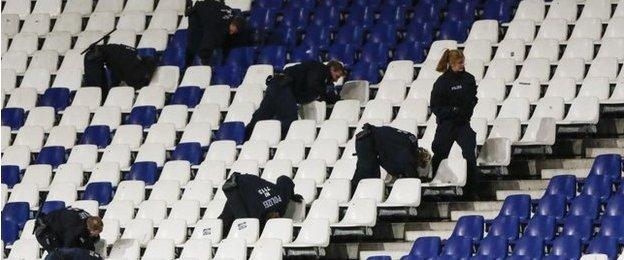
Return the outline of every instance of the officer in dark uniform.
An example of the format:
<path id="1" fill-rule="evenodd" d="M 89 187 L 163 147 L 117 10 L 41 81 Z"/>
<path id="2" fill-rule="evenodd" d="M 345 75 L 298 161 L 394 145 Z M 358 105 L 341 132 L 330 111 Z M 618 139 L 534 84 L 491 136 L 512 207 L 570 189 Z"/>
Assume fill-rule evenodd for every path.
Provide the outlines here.
<path id="1" fill-rule="evenodd" d="M 227 198 L 227 201 L 222 213 L 219 218 L 223 220 L 225 230 L 228 230 L 234 220 L 240 218 L 258 218 L 263 226 L 267 219 L 274 218 L 278 218 L 284 216 L 290 201 L 298 202 L 302 202 L 302 197 L 294 193 L 294 183 L 288 176 L 280 176 L 274 184 L 257 176 L 248 174 L 242 174 L 235 172 L 230 177 L 223 186 L 223 190 Z"/>
<path id="2" fill-rule="evenodd" d="M 197 54 L 200 58 L 203 65 L 209 64 L 213 51 L 219 49 L 227 49 L 239 46 L 243 46 L 251 44 L 251 35 L 246 28 L 244 18 L 240 17 L 235 17 L 232 9 L 220 1 L 210 0 L 198 1 L 193 5 L 191 0 L 187 0 L 187 8 L 185 14 L 188 18 L 189 23 L 188 30 L 189 35 L 186 53 L 186 64 L 190 65 Z"/>
<path id="3" fill-rule="evenodd" d="M 96 216 L 92 216 L 84 210 L 69 207 L 62 209 L 56 210 L 47 214 L 40 213 L 36 220 L 34 232 L 38 241 L 44 249 L 50 253 L 62 248 L 79 248 L 91 251 L 95 251 L 95 243 L 100 240 L 99 235 L 103 228 L 103 223 L 100 217 Z"/>
<path id="4" fill-rule="evenodd" d="M 476 93 L 477 93 L 476 85 L 474 76 L 464 70 L 464 57 L 460 50 L 446 50 L 437 66 L 436 70 L 444 73 L 435 81 L 432 92 L 430 104 L 432 111 L 436 116 L 437 124 L 437 128 L 432 145 L 432 150 L 434 154 L 432 160 L 432 170 L 435 174 L 440 163 L 443 159 L 447 158 L 454 142 L 457 142 L 462 149 L 462 155 L 466 159 L 468 171 L 467 182 L 465 189 L 469 196 L 476 197 L 476 189 L 475 185 L 480 179 L 476 165 L 476 134 L 470 126 L 470 120 L 477 101 Z"/>
<path id="5" fill-rule="evenodd" d="M 60 248 L 50 253 L 46 256 L 45 260 L 102 260 L 103 258 L 98 254 L 96 252 L 80 248 Z"/>
<path id="6" fill-rule="evenodd" d="M 105 99 L 110 88 L 114 87 L 107 84 L 105 73 L 105 67 L 112 71 L 113 76 L 117 79 L 137 89 L 149 84 L 153 73 L 157 66 L 157 62 L 156 58 L 146 57 L 140 57 L 135 48 L 129 46 L 118 44 L 109 44 L 105 45 L 93 45 L 87 52 L 84 59 L 85 79 L 86 86 L 97 86 L 102 88 L 102 97 Z"/>
<path id="7" fill-rule="evenodd" d="M 249 137 L 256 123 L 261 120 L 276 119 L 281 122 L 281 128 L 282 136 L 285 136 L 291 123 L 298 119 L 297 108 L 297 104 L 302 105 L 318 100 L 333 104 L 339 100 L 339 95 L 333 87 L 333 82 L 346 75 L 346 71 L 340 62 L 336 61 L 331 61 L 326 65 L 317 61 L 306 61 L 299 64 L 286 68 L 283 73 L 278 74 L 271 76 L 267 79 L 267 89 L 265 95 L 258 108 L 253 115 L 251 120 L 247 127 L 247 134 Z"/>
<path id="8" fill-rule="evenodd" d="M 362 131 L 356 135 L 356 141 L 357 167 L 351 185 L 354 191 L 361 179 L 372 178 L 380 178 L 380 166 L 384 168 L 389 174 L 396 178 L 417 178 L 425 175 L 430 158 L 429 153 L 424 149 L 418 147 L 418 138 L 409 132 L 386 126 L 379 127 L 373 126 L 367 123 L 363 127 Z"/>

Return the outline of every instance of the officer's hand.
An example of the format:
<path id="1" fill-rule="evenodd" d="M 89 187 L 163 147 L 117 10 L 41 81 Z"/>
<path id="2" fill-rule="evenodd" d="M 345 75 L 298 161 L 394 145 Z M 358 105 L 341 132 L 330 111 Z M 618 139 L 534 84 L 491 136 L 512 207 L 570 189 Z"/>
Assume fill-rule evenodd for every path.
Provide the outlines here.
<path id="1" fill-rule="evenodd" d="M 289 199 L 296 202 L 300 202 L 299 203 L 303 201 L 303 197 L 302 196 L 298 194 L 295 194 Z"/>

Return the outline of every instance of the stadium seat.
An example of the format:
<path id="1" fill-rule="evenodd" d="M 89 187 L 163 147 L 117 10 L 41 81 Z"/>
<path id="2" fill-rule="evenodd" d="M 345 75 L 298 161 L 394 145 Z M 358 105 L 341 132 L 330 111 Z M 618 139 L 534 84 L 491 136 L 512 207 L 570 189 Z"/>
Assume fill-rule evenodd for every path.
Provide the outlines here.
<path id="1" fill-rule="evenodd" d="M 624 22 L 624 15 L 620 15 L 619 18 L 615 13 L 612 18 L 609 22 L 603 36 L 603 39 L 618 38 L 622 38 L 623 34 L 618 29 L 617 31 L 618 26 L 621 26 Z M 620 7 L 616 9 L 619 10 L 624 10 Z"/>
<path id="2" fill-rule="evenodd" d="M 28 111 L 35 107 L 36 102 L 37 98 L 37 91 L 32 88 L 18 88 L 13 90 L 9 99 L 4 108 L 20 108 L 24 110 L 24 111 Z"/>
<path id="3" fill-rule="evenodd" d="M 27 167 L 20 183 L 28 183 L 35 184 L 39 189 L 43 189 L 48 188 L 51 180 L 52 172 L 52 166 L 45 164 L 35 164 Z"/>
<path id="4" fill-rule="evenodd" d="M 582 244 L 577 237 L 564 235 L 553 240 L 552 247 L 550 251 L 550 255 L 561 256 L 572 259 L 573 258 L 575 259 L 580 258 Z"/>
<path id="5" fill-rule="evenodd" d="M 6 126 L 11 128 L 11 130 L 17 130 L 21 128 L 24 124 L 25 120 L 25 116 L 24 109 L 20 108 L 3 108 L 2 111 L 2 126 Z"/>
<path id="6" fill-rule="evenodd" d="M 128 239 L 115 237 L 115 242 L 111 241 L 112 246 L 111 250 L 109 254 L 109 258 L 130 259 L 138 259 L 140 255 L 140 243 L 138 239 Z"/>
<path id="7" fill-rule="evenodd" d="M 508 244 L 509 243 L 507 239 L 502 237 L 492 236 L 488 236 L 482 240 L 480 244 L 476 253 L 476 256 L 485 256 L 490 257 L 495 259 L 498 258 L 504 258 L 507 256 Z"/>
<path id="8" fill-rule="evenodd" d="M 204 218 L 196 223 L 195 228 L 190 240 L 196 239 L 200 240 L 205 240 L 209 241 L 214 245 L 219 244 L 222 238 L 223 228 L 221 219 L 213 219 L 204 217 Z"/>
<path id="9" fill-rule="evenodd" d="M 84 200 L 93 200 L 97 201 L 101 205 L 108 205 L 112 199 L 113 189 L 111 183 L 105 182 L 92 182 L 87 185 L 81 199 Z"/>
<path id="10" fill-rule="evenodd" d="M 3 34 L 4 34 L 8 37 L 14 36 L 15 35 L 19 32 L 20 18 L 18 14 L 4 13 L 2 13 L 2 28 Z"/>
<path id="11" fill-rule="evenodd" d="M 117 163 L 113 162 L 103 162 L 96 164 L 88 181 L 88 183 L 99 182 L 110 182 L 113 186 L 117 186 L 120 180 L 121 171 Z"/>
<path id="12" fill-rule="evenodd" d="M 545 192 L 545 195 L 564 195 L 568 201 L 572 200 L 576 195 L 576 177 L 573 175 L 559 175 L 551 178 Z"/>
<path id="13" fill-rule="evenodd" d="M 618 65 L 617 67 L 617 59 L 614 57 L 603 57 L 601 58 L 597 58 L 592 61 L 588 72 L 586 77 L 607 77 L 610 81 L 614 81 L 617 76 Z"/>
<path id="14" fill-rule="evenodd" d="M 539 258 L 543 257 L 544 253 L 544 243 L 541 237 L 539 237 L 528 235 L 526 235 L 521 238 L 517 240 L 515 246 L 513 247 L 513 251 L 511 255 L 513 257 L 520 257 Z"/>
<path id="15" fill-rule="evenodd" d="M 133 239 L 137 241 L 141 246 L 146 246 L 150 240 L 152 240 L 154 236 L 153 233 L 153 225 L 150 219 L 131 219 L 126 225 L 126 227 L 120 239 Z"/>
<path id="16" fill-rule="evenodd" d="M 2 210 L 2 219 L 3 225 L 8 222 L 16 224 L 19 228 L 23 228 L 25 224 L 30 218 L 30 208 L 28 202 L 12 202 L 5 204 Z"/>
<path id="17" fill-rule="evenodd" d="M 577 15 L 577 10 L 578 8 L 576 3 L 565 1 L 553 1 L 550 6 L 555 8 L 550 9 L 545 19 L 564 19 L 568 23 L 572 23 L 576 21 Z"/>
<path id="18" fill-rule="evenodd" d="M 535 21 L 524 19 L 515 19 L 509 23 L 509 26 L 504 38 L 504 39 L 515 40 L 522 40 L 525 44 L 532 42 L 534 38 L 536 29 L 535 28 Z"/>
<path id="19" fill-rule="evenodd" d="M 485 75 L 484 79 L 491 78 L 500 78 L 504 79 L 505 83 L 512 83 L 515 78 L 516 69 L 514 60 L 507 58 L 496 58 L 491 61 L 487 72 Z"/>
<path id="20" fill-rule="evenodd" d="M 302 227 L 296 239 L 292 243 L 284 244 L 284 248 L 311 247 L 326 247 L 329 243 L 329 239 L 330 229 L 329 222 L 325 219 L 308 219 L 302 223 Z"/>
<path id="21" fill-rule="evenodd" d="M 556 43 L 560 43 L 567 40 L 568 32 L 567 25 L 567 21 L 563 19 L 545 19 L 542 23 L 542 25 L 536 37 L 536 41 L 540 39 L 540 46 L 544 46 L 543 44 L 550 46 L 553 39 Z M 548 41 L 541 42 L 546 39 L 551 39 Z M 553 50 L 557 53 L 558 53 L 558 50 Z M 532 44 L 538 43 L 537 41 Z M 549 53 L 552 54 L 552 52 Z"/>
<path id="22" fill-rule="evenodd" d="M 66 183 L 70 183 L 77 187 L 83 186 L 82 185 L 84 177 L 82 174 L 82 170 L 80 164 L 70 163 L 65 163 L 67 164 L 60 165 L 57 169 L 53 179 L 51 185 Z"/>
<path id="23" fill-rule="evenodd" d="M 56 72 L 58 65 L 58 58 L 59 54 L 55 51 L 51 50 L 39 50 L 34 53 L 30 63 L 29 68 L 33 68 L 44 69 L 51 73 Z"/>
<path id="24" fill-rule="evenodd" d="M 14 70 L 18 74 L 22 74 L 26 71 L 28 54 L 24 51 L 6 51 L 2 60 L 2 69 L 10 69 Z M 17 86 L 15 86 L 15 82 L 13 82 L 12 87 L 7 86 L 7 91 L 10 91 Z"/>
<path id="25" fill-rule="evenodd" d="M 229 238 L 223 240 L 219 245 L 217 250 L 214 256 L 214 259 L 223 259 L 242 260 L 247 259 L 247 255 L 246 244 L 245 240 L 240 238 Z"/>
<path id="26" fill-rule="evenodd" d="M 33 239 L 19 239 L 13 243 L 12 248 L 8 256 L 8 259 L 36 259 L 40 257 L 40 253 L 38 249 L 38 244 L 37 240 Z"/>
<path id="27" fill-rule="evenodd" d="M 38 39 L 36 33 L 25 32 L 21 32 L 13 36 L 12 42 L 9 48 L 9 51 L 24 51 L 29 55 L 33 55 L 38 48 Z"/>
<path id="28" fill-rule="evenodd" d="M 71 34 L 66 31 L 53 32 L 48 33 L 46 37 L 43 45 L 42 50 L 49 50 L 56 51 L 60 55 L 67 53 L 70 49 L 71 45 Z M 59 21 L 57 18 L 57 24 Z"/>
<path id="29" fill-rule="evenodd" d="M 174 180 L 163 180 L 155 183 L 153 186 L 152 192 L 149 197 L 149 200 L 164 200 L 167 204 L 168 207 L 172 206 L 178 200 L 180 193 L 179 182 Z"/>
<path id="30" fill-rule="evenodd" d="M 602 32 L 602 25 L 600 19 L 594 18 L 580 18 L 576 21 L 574 29 L 571 34 L 570 39 L 586 38 L 596 41 L 600 40 Z"/>
<path id="31" fill-rule="evenodd" d="M 65 203 L 61 201 L 46 201 L 42 204 L 41 208 L 41 212 L 45 214 L 47 214 L 53 211 L 60 209 L 64 209 L 65 207 Z"/>
<path id="32" fill-rule="evenodd" d="M 11 245 L 18 239 L 19 235 L 19 228 L 17 224 L 13 222 L 9 221 L 5 221 L 3 220 L 1 224 L 3 226 L 2 231 L 2 238 L 3 244 L 10 245 Z"/>
<path id="33" fill-rule="evenodd" d="M 48 147 L 43 147 L 40 152 L 35 161 L 35 164 L 48 164 L 52 166 L 52 168 L 56 168 L 61 164 L 65 163 L 66 159 L 65 148 L 61 146 L 52 146 Z"/>
<path id="34" fill-rule="evenodd" d="M 585 216 L 567 216 L 564 221 L 563 230 L 560 236 L 571 236 L 577 238 L 575 239 L 580 239 L 580 243 L 587 244 L 589 240 L 593 234 L 593 222 L 591 217 Z"/>
<path id="35" fill-rule="evenodd" d="M 441 251 L 440 256 L 444 257 L 461 258 L 466 258 L 471 256 L 473 250 L 472 247 L 472 242 L 470 238 L 462 237 L 450 237 L 446 242 Z"/>
<path id="36" fill-rule="evenodd" d="M 118 226 L 125 227 L 129 220 L 133 219 L 134 215 L 134 207 L 132 201 L 124 200 L 115 200 L 107 205 L 107 209 L 103 217 L 103 221 L 112 220 L 119 222 Z"/>
<path id="37" fill-rule="evenodd" d="M 162 257 L 167 258 L 174 258 L 175 254 L 174 250 L 175 246 L 173 240 L 167 239 L 161 239 L 157 238 L 152 240 L 148 243 L 145 251 L 143 254 L 142 259 L 153 259 Z"/>
<path id="38" fill-rule="evenodd" d="M 118 144 L 116 145 L 110 145 L 105 148 L 103 153 L 100 159 L 100 162 L 112 162 L 116 163 L 121 169 L 125 169 L 129 168 L 131 159 L 131 152 L 129 146 L 124 144 Z"/>
<path id="39" fill-rule="evenodd" d="M 624 209 L 624 197 L 620 194 L 619 194 L 611 197 L 611 198 L 607 203 L 604 211 L 605 215 L 612 216 L 616 216 L 621 213 Z"/>
<path id="40" fill-rule="evenodd" d="M 587 253 L 592 254 L 604 254 L 608 257 L 615 258 L 617 254 L 617 239 L 612 237 L 596 236 L 589 243 L 587 249 Z"/>

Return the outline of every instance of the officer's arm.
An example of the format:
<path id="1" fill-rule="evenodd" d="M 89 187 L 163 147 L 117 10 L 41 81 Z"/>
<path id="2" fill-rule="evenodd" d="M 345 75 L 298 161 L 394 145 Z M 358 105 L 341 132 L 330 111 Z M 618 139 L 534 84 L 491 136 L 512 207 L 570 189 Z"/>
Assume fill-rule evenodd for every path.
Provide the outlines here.
<path id="1" fill-rule="evenodd" d="M 467 104 L 463 105 L 462 113 L 462 117 L 466 119 L 470 119 L 472 116 L 475 105 L 476 106 L 478 99 L 476 95 L 477 95 L 477 88 L 476 83 L 474 77 L 470 77 L 467 84 L 467 91 L 468 89 L 467 98 Z"/>
<path id="2" fill-rule="evenodd" d="M 322 69 L 318 67 L 314 66 L 307 71 L 306 80 L 306 87 L 310 90 L 312 90 L 319 95 L 317 98 L 323 98 L 323 97 L 327 91 L 327 75 L 324 74 Z"/>
<path id="3" fill-rule="evenodd" d="M 448 119 L 453 117 L 453 112 L 452 108 L 448 104 L 446 95 L 444 93 L 444 89 L 445 87 L 443 82 L 439 78 L 434 84 L 431 94 L 430 100 L 430 104 L 432 111 L 436 116 L 437 118 L 442 119 Z"/>
<path id="4" fill-rule="evenodd" d="M 324 101 L 329 104 L 334 104 L 341 99 L 335 87 L 335 86 L 331 85 L 331 84 L 326 87 L 326 92 L 322 94 L 321 95 L 319 100 L 322 101 Z"/>

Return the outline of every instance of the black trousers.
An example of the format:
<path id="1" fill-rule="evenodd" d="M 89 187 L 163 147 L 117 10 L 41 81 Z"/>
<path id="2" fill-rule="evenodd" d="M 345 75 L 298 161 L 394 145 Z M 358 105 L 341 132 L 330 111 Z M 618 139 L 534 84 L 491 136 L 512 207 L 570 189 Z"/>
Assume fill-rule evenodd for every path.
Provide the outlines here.
<path id="1" fill-rule="evenodd" d="M 285 137 L 292 122 L 298 119 L 297 104 L 295 97 L 292 92 L 292 88 L 287 84 L 283 84 L 279 78 L 275 78 L 267 82 L 268 86 L 265 95 L 258 108 L 254 113 L 251 120 L 246 129 L 247 137 L 249 137 L 258 121 L 274 119 L 279 120 L 281 124 L 281 131 L 282 137 Z"/>
<path id="2" fill-rule="evenodd" d="M 223 227 L 225 232 L 229 232 L 229 230 L 234 220 L 238 218 L 246 218 L 250 217 L 246 209 L 245 205 L 244 200 L 237 188 L 232 189 L 224 190 L 227 200 L 225 205 L 223 211 L 219 217 L 223 222 Z"/>
<path id="3" fill-rule="evenodd" d="M 196 55 L 199 56 L 203 66 L 210 64 L 211 57 L 213 52 L 213 48 L 209 48 L 208 43 L 214 41 L 214 37 L 210 36 L 211 29 L 206 27 L 203 23 L 197 12 L 188 17 L 189 21 L 188 32 L 188 39 L 186 52 L 185 54 L 186 66 L 191 66 Z"/>
<path id="4" fill-rule="evenodd" d="M 106 69 L 106 62 L 104 58 L 99 54 L 95 52 L 95 49 L 91 49 L 86 53 L 84 61 L 85 83 L 86 86 L 96 86 L 101 88 L 102 96 L 102 100 L 105 100 L 110 89 L 115 86 L 119 85 L 119 80 L 113 75 L 111 71 Z"/>
<path id="5" fill-rule="evenodd" d="M 375 148 L 374 138 L 372 133 L 363 131 L 356 138 L 356 143 L 355 147 L 356 149 L 357 159 L 356 170 L 353 177 L 351 181 L 351 186 L 353 192 L 359 183 L 360 180 L 370 178 L 380 178 L 380 162 L 378 157 L 378 153 Z"/>
<path id="6" fill-rule="evenodd" d="M 46 256 L 45 260 L 65 260 L 69 259 L 88 260 L 97 260 L 104 259 L 96 253 L 92 251 L 80 248 L 60 248 L 50 253 Z"/>
<path id="7" fill-rule="evenodd" d="M 476 134 L 473 130 L 468 122 L 460 123 L 450 120 L 439 121 L 438 123 L 434 139 L 432 145 L 432 151 L 434 154 L 432 160 L 432 170 L 435 175 L 442 160 L 447 158 L 455 141 L 462 149 L 462 155 L 467 162 L 467 183 L 465 189 L 468 193 L 475 192 L 476 188 L 475 184 L 481 179 L 476 166 L 476 156 L 475 152 L 476 148 Z"/>

